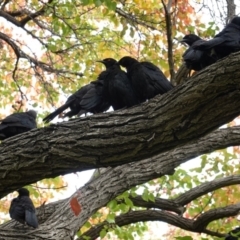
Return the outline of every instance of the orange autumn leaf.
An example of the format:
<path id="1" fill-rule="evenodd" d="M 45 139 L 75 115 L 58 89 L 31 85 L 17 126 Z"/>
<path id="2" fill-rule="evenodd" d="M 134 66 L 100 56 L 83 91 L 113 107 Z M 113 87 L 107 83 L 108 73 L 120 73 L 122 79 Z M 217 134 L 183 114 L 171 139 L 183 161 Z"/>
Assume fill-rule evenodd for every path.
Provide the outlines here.
<path id="1" fill-rule="evenodd" d="M 70 205 L 73 212 L 74 212 L 75 216 L 78 216 L 80 214 L 81 210 L 81 206 L 78 201 L 76 197 L 73 197 L 70 201 Z"/>

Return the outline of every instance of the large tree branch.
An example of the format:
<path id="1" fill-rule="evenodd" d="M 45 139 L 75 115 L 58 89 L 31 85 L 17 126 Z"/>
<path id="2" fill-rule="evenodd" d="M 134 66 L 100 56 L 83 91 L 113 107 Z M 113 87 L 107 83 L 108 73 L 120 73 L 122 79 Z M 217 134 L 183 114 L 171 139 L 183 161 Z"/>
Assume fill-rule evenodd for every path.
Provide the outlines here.
<path id="1" fill-rule="evenodd" d="M 178 214 L 182 214 L 185 210 L 184 206 L 191 202 L 192 201 L 208 193 L 223 187 L 239 184 L 240 184 L 240 175 L 235 175 L 213 180 L 213 181 L 206 182 L 196 187 L 195 187 L 188 191 L 173 199 L 169 199 L 155 198 L 155 202 L 147 201 L 143 200 L 141 196 L 131 197 L 130 196 L 130 200 L 133 202 L 134 206 L 150 208 L 156 208 L 169 211 L 174 212 Z"/>
<path id="2" fill-rule="evenodd" d="M 174 172 L 174 168 L 186 161 L 201 154 L 224 147 L 224 144 L 231 142 L 233 146 L 236 139 L 239 144 L 239 127 L 236 127 L 228 129 L 220 129 L 190 144 L 186 144 L 168 152 L 165 152 L 159 155 L 143 161 L 127 164 L 113 168 L 108 168 L 103 174 L 96 178 L 91 182 L 87 184 L 78 191 L 77 197 L 79 202 L 82 206 L 82 213 L 77 217 L 75 218 L 69 205 L 69 198 L 60 204 L 58 206 L 51 216 L 46 215 L 50 217 L 41 225 L 39 229 L 30 234 L 28 238 L 24 235 L 21 235 L 18 231 L 14 232 L 11 231 L 13 235 L 18 234 L 19 239 L 30 239 L 30 237 L 38 237 L 46 233 L 50 229 L 59 236 L 64 236 L 57 239 L 65 239 L 70 233 L 73 234 L 79 229 L 96 210 L 104 206 L 112 199 L 132 187 L 158 177 Z M 12 229 L 13 223 L 11 221 L 1 226 L 0 231 L 0 235 L 4 236 L 8 236 L 8 228 Z M 50 235 L 48 235 L 47 239 L 56 239 Z M 66 222 L 62 221 L 62 217 L 69 220 Z M 236 180 L 233 176 L 232 182 L 233 184 Z M 14 239 L 9 236 L 6 240 Z M 71 226 L 71 231 L 67 229 L 70 229 L 66 226 Z M 216 183 L 211 185 L 215 187 Z M 49 208 L 46 212 L 50 212 Z M 219 179 L 219 185 L 221 182 Z"/>
<path id="3" fill-rule="evenodd" d="M 185 193 L 174 199 L 175 204 L 182 206 L 183 206 L 189 203 L 195 199 L 215 190 L 228 186 L 233 185 L 240 184 L 240 175 L 236 175 L 234 176 L 230 176 L 218 179 L 208 182 L 206 182 L 198 186 L 193 188 Z"/>
<path id="4" fill-rule="evenodd" d="M 1 166 L 0 175 L 0 191 L 2 196 L 24 185 L 46 178 L 77 171 L 106 166 L 115 166 L 131 161 L 138 161 L 160 153 L 198 138 L 236 117 L 240 112 L 240 80 L 239 82 L 240 72 L 237 71 L 240 54 L 235 54 L 203 71 L 163 96 L 159 96 L 146 103 L 131 109 L 104 114 L 98 114 L 85 118 L 81 118 L 43 128 L 37 129 L 4 141 L 0 146 L 0 162 Z M 216 141 L 208 146 L 210 152 L 217 143 L 219 148 L 239 143 L 239 137 L 238 130 L 233 128 L 231 132 L 233 137 L 227 142 L 229 132 L 226 130 L 224 140 L 222 135 L 218 136 L 221 141 Z"/>
<path id="5" fill-rule="evenodd" d="M 167 199 L 155 198 L 155 202 L 143 200 L 141 196 L 131 197 L 130 198 L 134 205 L 138 207 L 152 208 L 161 210 L 163 212 L 163 216 L 161 219 L 157 218 L 158 214 L 152 216 L 152 211 L 141 211 L 141 216 L 139 216 L 138 211 L 130 211 L 129 213 L 120 215 L 115 218 L 115 224 L 121 227 L 121 226 L 142 221 L 156 221 L 160 220 L 164 222 L 168 223 L 168 216 L 173 213 L 173 218 L 175 218 L 175 213 L 182 216 L 175 221 L 174 221 L 173 225 L 179 227 L 179 223 L 176 221 L 180 220 L 183 224 L 186 218 L 182 217 L 183 212 L 187 209 L 185 206 L 192 201 L 197 199 L 197 198 L 220 188 L 236 184 L 240 184 L 240 175 L 235 176 L 231 176 L 219 179 L 204 183 L 182 194 L 178 197 L 174 199 Z M 224 237 L 226 234 L 221 234 L 217 232 L 210 231 L 206 229 L 207 225 L 212 221 L 225 217 L 234 216 L 238 214 L 239 210 L 239 205 L 232 205 L 227 207 L 210 210 L 198 216 L 199 217 L 191 221 L 191 227 L 188 226 L 186 230 L 195 232 L 199 232 L 206 233 L 213 236 Z M 79 240 L 85 238 L 83 236 L 88 236 L 91 239 L 96 239 L 101 231 L 105 226 L 113 226 L 106 221 L 105 221 L 92 227 L 86 232 L 84 234 Z M 167 212 L 162 210 L 172 211 L 172 213 L 164 214 Z M 119 204 L 120 203 L 125 200 L 118 200 Z M 157 214 L 159 211 L 156 211 Z"/>
<path id="6" fill-rule="evenodd" d="M 173 214 L 169 212 L 156 210 L 139 210 L 137 211 L 131 211 L 125 214 L 120 215 L 115 218 L 115 224 L 109 223 L 106 221 L 93 227 L 89 230 L 83 234 L 84 235 L 80 237 L 76 240 L 82 240 L 86 239 L 93 240 L 98 238 L 101 231 L 105 226 L 112 228 L 116 225 L 120 227 L 130 224 L 139 222 L 152 221 L 162 221 L 188 231 L 200 233 L 205 233 L 212 236 L 223 237 L 227 234 L 222 234 L 218 232 L 214 232 L 207 229 L 203 227 L 200 223 L 201 219 L 203 219 L 202 215 L 196 220 L 187 219 L 183 217 Z M 224 215 L 225 217 L 229 216 L 236 215 L 236 211 L 240 211 L 240 204 L 236 205 L 232 205 L 227 207 L 223 209 L 218 209 L 214 210 L 215 215 L 215 219 L 220 219 Z M 208 211 L 207 213 L 212 211 Z"/>

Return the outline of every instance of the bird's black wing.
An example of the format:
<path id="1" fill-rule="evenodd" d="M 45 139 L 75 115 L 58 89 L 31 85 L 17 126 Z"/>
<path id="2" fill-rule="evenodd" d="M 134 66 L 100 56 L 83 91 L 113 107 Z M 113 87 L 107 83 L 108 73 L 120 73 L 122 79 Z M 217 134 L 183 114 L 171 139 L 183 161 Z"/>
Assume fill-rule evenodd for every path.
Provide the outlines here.
<path id="1" fill-rule="evenodd" d="M 81 100 L 80 104 L 82 108 L 88 112 L 94 113 L 98 113 L 106 111 L 110 106 L 109 102 L 107 100 L 104 96 L 103 87 L 104 89 L 104 82 L 102 79 L 98 79 L 98 80 L 91 82 L 91 87 L 89 91 L 85 94 Z"/>
<path id="2" fill-rule="evenodd" d="M 38 227 L 38 220 L 36 216 L 35 209 L 34 205 L 33 204 L 31 199 L 27 196 L 21 196 L 20 198 L 22 206 L 24 207 L 25 215 L 25 221 L 28 225 L 33 227 L 36 228 Z"/>
<path id="3" fill-rule="evenodd" d="M 8 116 L 4 119 L 1 121 L 0 128 L 0 140 L 4 140 L 5 139 L 28 131 L 37 127 L 36 120 L 36 116 L 34 116 L 30 113 L 29 115 L 29 112 L 22 112 L 20 113 L 14 113 Z"/>
<path id="4" fill-rule="evenodd" d="M 184 52 L 184 54 L 182 55 L 184 62 L 185 62 L 188 69 L 192 69 L 196 71 L 199 71 L 208 66 L 214 63 L 218 60 L 218 57 L 210 50 L 198 50 L 194 47 L 202 46 L 201 45 L 206 43 L 207 41 L 201 39 L 196 41 Z"/>
<path id="5" fill-rule="evenodd" d="M 73 94 L 69 96 L 65 104 L 58 108 L 53 112 L 44 118 L 43 121 L 47 123 L 51 121 L 58 115 L 68 108 L 70 108 L 70 112 L 69 110 L 64 116 L 65 117 L 71 117 L 78 114 L 81 110 L 81 106 L 80 103 L 82 98 L 90 88 L 89 84 L 82 87 L 74 93 Z"/>
<path id="6" fill-rule="evenodd" d="M 65 114 L 64 117 L 71 117 L 75 115 L 80 115 L 84 113 L 87 113 L 88 111 L 82 108 L 81 102 L 83 98 L 92 88 L 92 84 L 91 83 L 84 86 L 77 91 L 72 95 L 70 96 L 68 100 L 70 101 L 70 100 L 74 99 L 73 103 L 70 106 L 70 111 Z"/>
<path id="7" fill-rule="evenodd" d="M 191 47 L 187 49 L 182 56 L 185 63 L 186 63 L 186 67 L 189 69 L 192 69 L 196 71 L 199 71 L 205 67 L 205 62 L 203 62 L 203 56 L 204 52 L 200 50 L 196 50 Z"/>
<path id="8" fill-rule="evenodd" d="M 30 210 L 25 210 L 25 220 L 28 225 L 33 227 L 36 228 L 38 227 L 38 220 L 36 216 L 35 212 L 29 211 Z"/>
<path id="9" fill-rule="evenodd" d="M 109 86 L 108 86 L 110 98 L 111 105 L 113 106 L 114 110 L 116 110 L 127 107 L 131 107 L 138 104 L 139 103 L 136 96 L 129 79 L 126 73 L 119 68 L 117 67 L 111 71 L 108 77 L 109 81 Z"/>
<path id="10" fill-rule="evenodd" d="M 21 200 L 18 198 L 14 198 L 11 203 L 9 211 L 10 217 L 15 220 L 22 223 L 23 225 L 25 222 L 25 210 L 22 204 L 21 205 Z"/>
<path id="11" fill-rule="evenodd" d="M 217 46 L 228 47 L 235 49 L 233 48 L 240 48 L 240 27 L 235 24 L 231 23 L 229 23 L 223 30 L 216 35 L 215 36 L 214 38 L 207 41 L 198 42 L 200 43 L 197 46 L 196 44 L 192 47 L 195 49 L 199 50 L 203 50 L 203 51 L 211 49 Z"/>
<path id="12" fill-rule="evenodd" d="M 197 45 L 196 44 L 192 46 L 193 49 L 198 50 L 205 51 L 215 47 L 216 46 L 217 46 L 224 43 L 226 40 L 225 38 L 221 37 L 217 37 L 207 41 L 203 41 Z"/>
<path id="13" fill-rule="evenodd" d="M 170 81 L 169 82 L 163 73 L 158 67 L 153 64 L 149 62 L 141 62 L 142 67 L 143 65 L 144 73 L 148 79 L 148 83 L 155 89 L 155 95 L 159 94 L 163 94 L 167 92 L 173 88 L 173 86 Z"/>
<path id="14" fill-rule="evenodd" d="M 1 122 L 0 129 L 5 128 L 5 126 L 4 125 L 17 127 L 21 127 L 30 128 L 28 129 L 36 128 L 36 123 L 34 119 L 29 116 L 26 112 L 22 112 L 18 113 L 14 113 L 8 116 L 4 119 Z"/>

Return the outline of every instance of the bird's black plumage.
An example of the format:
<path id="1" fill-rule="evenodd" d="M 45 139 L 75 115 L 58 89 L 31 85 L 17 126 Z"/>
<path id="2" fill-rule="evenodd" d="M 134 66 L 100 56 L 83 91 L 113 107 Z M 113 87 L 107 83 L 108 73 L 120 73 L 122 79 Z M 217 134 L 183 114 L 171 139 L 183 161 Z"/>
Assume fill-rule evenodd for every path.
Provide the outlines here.
<path id="1" fill-rule="evenodd" d="M 186 34 L 180 42 L 182 43 L 186 43 L 189 47 L 184 53 L 182 56 L 187 68 L 191 70 L 199 71 L 208 66 L 216 62 L 217 58 L 216 56 L 212 55 L 210 51 L 207 50 L 205 51 L 194 49 L 196 45 L 197 46 L 200 45 L 206 41 L 202 39 L 198 36 L 194 34 L 188 34 L 187 36 Z"/>
<path id="2" fill-rule="evenodd" d="M 134 92 L 130 81 L 126 73 L 127 72 L 122 71 L 119 64 L 117 64 L 117 62 L 109 67 L 106 66 L 110 65 L 108 64 L 114 60 L 110 58 L 106 58 L 99 62 L 103 63 L 106 67 L 107 69 L 105 76 L 104 83 L 104 95 L 108 100 L 110 104 L 113 108 L 115 110 L 119 110 L 119 109 L 131 107 L 138 104 L 138 103 L 135 92 Z"/>
<path id="3" fill-rule="evenodd" d="M 82 111 L 84 111 L 94 113 L 100 113 L 105 111 L 110 108 L 110 104 L 103 94 L 104 82 L 103 78 L 105 71 L 104 72 L 98 76 L 98 80 L 94 81 L 93 81 L 90 83 L 91 87 L 87 93 L 83 96 L 80 102 L 80 105 L 82 109 L 87 109 Z"/>
<path id="4" fill-rule="evenodd" d="M 14 113 L 6 117 L 5 119 L 1 120 L 0 121 L 1 122 L 0 127 L 0 140 L 3 140 L 16 135 L 19 134 L 26 132 L 37 127 L 36 120 L 37 113 L 33 110 L 29 110 L 31 111 L 24 112 Z"/>
<path id="5" fill-rule="evenodd" d="M 18 196 L 18 197 L 13 199 L 11 203 L 9 211 L 10 215 L 11 218 L 23 224 L 27 223 L 26 224 L 34 228 L 37 228 L 38 226 L 38 220 L 35 212 L 35 208 L 32 201 L 29 196 L 29 192 L 27 189 L 23 188 L 22 188 L 18 190 L 19 195 Z"/>
<path id="6" fill-rule="evenodd" d="M 85 113 L 87 111 L 84 111 L 81 107 L 80 102 L 82 98 L 92 87 L 92 85 L 90 84 L 84 86 L 74 93 L 68 97 L 68 98 L 65 104 L 58 108 L 53 112 L 44 118 L 43 121 L 47 123 L 51 121 L 58 115 L 68 108 L 70 108 L 70 112 L 69 110 L 64 116 L 65 117 L 71 117 L 80 113 Z M 82 109 L 82 112 L 81 111 Z"/>
<path id="7" fill-rule="evenodd" d="M 235 228 L 234 230 L 230 231 L 228 235 L 225 239 L 226 240 L 236 240 L 240 239 L 240 227 Z M 236 236 L 233 236 L 234 235 Z"/>
<path id="8" fill-rule="evenodd" d="M 44 118 L 43 121 L 47 123 L 54 119 L 54 118 L 69 107 L 70 111 L 65 114 L 64 117 L 71 117 L 75 115 L 80 115 L 84 113 L 90 112 L 91 113 L 98 113 L 106 111 L 110 106 L 110 105 L 107 100 L 103 95 L 103 90 L 104 82 L 106 71 L 109 67 L 117 62 L 117 61 L 113 59 L 114 60 L 107 65 L 106 66 L 106 70 L 102 72 L 99 75 L 96 81 L 93 81 L 89 83 L 90 84 L 84 86 L 74 93 L 67 99 L 66 103 Z"/>
<path id="9" fill-rule="evenodd" d="M 81 104 L 82 108 L 87 109 L 91 109 L 92 114 L 93 113 L 97 113 L 106 111 L 111 105 L 109 97 L 108 87 L 108 83 L 106 83 L 107 76 L 109 75 L 109 71 L 111 71 L 112 67 L 116 65 L 117 63 L 116 59 L 110 58 L 106 58 L 106 59 L 98 61 L 96 62 L 100 62 L 104 64 L 106 68 L 106 70 L 101 72 L 98 77 L 96 81 L 90 82 L 95 85 L 94 86 L 88 93 L 84 95 L 80 104 Z"/>
<path id="10" fill-rule="evenodd" d="M 147 100 L 148 99 L 150 99 L 159 94 L 163 94 L 167 92 L 173 88 L 173 85 L 169 82 L 165 76 L 159 68 L 153 64 L 149 62 L 140 62 L 133 58 L 128 56 L 124 56 L 126 57 L 121 58 L 118 63 L 127 69 L 127 75 L 129 78 L 131 82 L 133 88 L 136 93 L 136 94 L 138 101 L 143 102 Z"/>
<path id="11" fill-rule="evenodd" d="M 234 52 L 240 51 L 240 17 L 234 17 L 229 24 L 227 24 L 225 28 L 220 32 L 212 39 L 204 42 L 196 46 L 194 46 L 194 49 L 205 51 L 210 50 L 215 54 L 217 55 L 218 59 L 225 57 Z"/>

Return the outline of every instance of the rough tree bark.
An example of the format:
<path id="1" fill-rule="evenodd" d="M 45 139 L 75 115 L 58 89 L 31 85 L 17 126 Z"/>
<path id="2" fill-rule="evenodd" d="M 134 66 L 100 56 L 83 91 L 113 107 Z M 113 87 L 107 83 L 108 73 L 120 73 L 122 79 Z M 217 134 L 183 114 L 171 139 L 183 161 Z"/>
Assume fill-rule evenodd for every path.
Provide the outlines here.
<path id="1" fill-rule="evenodd" d="M 2 196 L 22 186 L 45 178 L 67 173 L 105 166 L 113 166 L 122 165 L 108 170 L 102 175 L 82 188 L 78 197 L 83 209 L 79 216 L 75 217 L 69 206 L 69 200 L 63 201 L 50 216 L 45 219 L 37 230 L 13 230 L 11 222 L 0 226 L 0 239 L 65 239 L 72 239 L 75 233 L 94 212 L 123 191 L 154 178 L 173 173 L 175 167 L 191 158 L 207 152 L 227 146 L 239 144 L 239 128 L 227 129 L 225 135 L 223 130 L 217 130 L 219 135 L 210 141 L 211 137 L 199 139 L 203 136 L 239 115 L 240 111 L 240 72 L 237 67 L 240 59 L 240 54 L 236 53 L 204 70 L 167 94 L 158 97 L 146 103 L 131 109 L 79 119 L 35 130 L 7 140 L 0 145 L 1 154 L 0 159 L 0 192 Z M 189 142 L 198 139 L 202 142 L 190 143 Z M 232 130 L 231 138 L 226 138 Z M 128 163 L 134 161 L 137 163 Z"/>
<path id="2" fill-rule="evenodd" d="M 87 184 L 79 190 L 77 195 L 79 203 L 82 205 L 82 213 L 77 217 L 74 216 L 70 207 L 68 199 L 52 204 L 40 209 L 41 220 L 41 224 L 39 229 L 32 231 L 20 229 L 12 229 L 15 224 L 14 220 L 0 226 L 0 236 L 7 240 L 12 240 L 17 236 L 18 239 L 68 239 L 69 236 L 73 237 L 74 233 L 78 230 L 95 211 L 124 191 L 136 185 L 141 184 L 147 181 L 168 174 L 174 173 L 174 168 L 178 166 L 182 163 L 201 154 L 229 146 L 239 144 L 240 140 L 240 127 L 233 127 L 233 128 L 217 130 L 200 139 L 188 144 L 176 148 L 170 151 L 162 153 L 154 157 L 138 162 L 127 164 L 113 168 L 109 167 L 102 175 Z M 183 214 L 186 204 L 200 196 L 221 187 L 239 183 L 240 179 L 239 176 L 234 176 L 204 184 L 183 194 L 172 201 L 167 202 L 172 205 L 171 211 L 175 212 L 179 214 L 178 210 L 173 209 L 177 206 Z M 174 220 L 170 223 L 180 226 L 188 221 L 189 231 L 205 232 L 209 234 L 209 232 L 206 228 L 206 218 L 204 225 L 191 223 L 187 219 L 172 216 Z M 226 216 L 232 216 L 237 214 L 240 210 L 240 206 L 231 205 L 224 212 Z M 222 217 L 222 212 L 218 213 L 214 213 L 215 219 Z M 224 236 L 215 232 L 214 236 Z M 157 220 L 163 220 L 163 215 Z M 159 208 L 156 201 L 155 208 Z M 166 210 L 166 207 L 161 207 L 161 209 Z M 96 230 L 93 235 L 95 237 Z M 167 220 L 170 216 L 168 214 Z"/>

